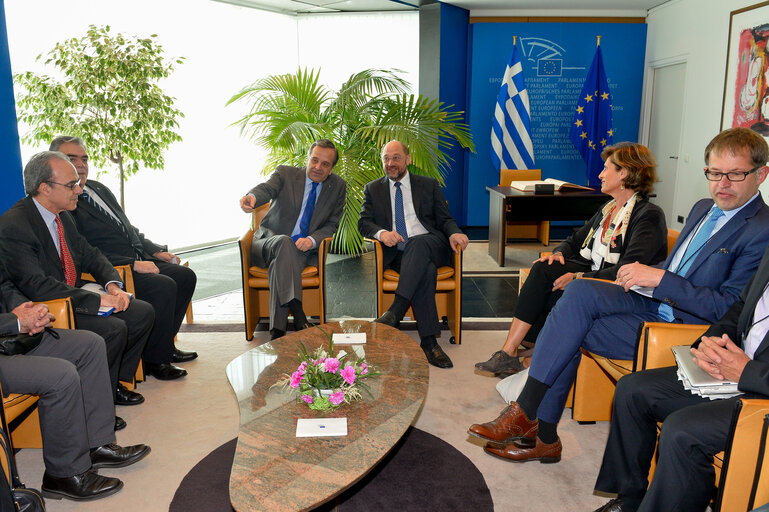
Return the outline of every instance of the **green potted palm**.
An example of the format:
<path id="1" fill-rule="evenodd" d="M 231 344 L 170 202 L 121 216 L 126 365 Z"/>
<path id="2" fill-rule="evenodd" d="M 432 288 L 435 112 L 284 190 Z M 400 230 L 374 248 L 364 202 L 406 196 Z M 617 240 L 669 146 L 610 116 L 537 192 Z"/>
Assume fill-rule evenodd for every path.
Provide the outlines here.
<path id="1" fill-rule="evenodd" d="M 331 139 L 338 147 L 341 158 L 333 171 L 347 181 L 347 196 L 342 219 L 334 241 L 334 249 L 347 254 L 358 254 L 363 246 L 363 239 L 356 228 L 363 199 L 363 188 L 366 183 L 384 175 L 379 156 L 380 147 L 391 139 L 398 139 L 410 147 L 411 161 L 410 172 L 431 176 L 441 181 L 449 169 L 450 161 L 443 151 L 456 143 L 473 151 L 473 145 L 468 126 L 463 121 L 463 113 L 450 110 L 437 100 L 409 93 L 410 84 L 397 75 L 395 70 L 368 69 L 354 74 L 335 92 L 318 83 L 319 71 L 299 69 L 295 74 L 272 75 L 260 79 L 235 94 L 227 104 L 242 101 L 249 103 L 249 111 L 233 124 L 240 126 L 242 134 L 267 150 L 269 156 L 261 173 L 268 175 L 280 164 L 304 165 L 310 144 L 321 137 Z"/>

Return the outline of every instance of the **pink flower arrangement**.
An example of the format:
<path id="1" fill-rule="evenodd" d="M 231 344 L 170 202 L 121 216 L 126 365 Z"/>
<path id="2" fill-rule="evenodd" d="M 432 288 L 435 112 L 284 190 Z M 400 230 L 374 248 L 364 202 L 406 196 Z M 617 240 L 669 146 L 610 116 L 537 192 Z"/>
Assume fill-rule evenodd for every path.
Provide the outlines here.
<path id="1" fill-rule="evenodd" d="M 355 370 L 354 366 L 349 365 L 341 370 L 340 374 L 343 378 L 346 383 L 350 385 L 354 384 L 355 378 Z"/>
<path id="2" fill-rule="evenodd" d="M 330 403 L 334 405 L 339 405 L 343 402 L 345 397 L 344 392 L 340 391 L 333 393 L 328 398 Z"/>
<path id="3" fill-rule="evenodd" d="M 325 366 L 326 372 L 331 373 L 336 373 L 339 368 L 340 364 L 339 360 L 335 358 L 331 357 L 332 358 L 327 358 L 325 361 Z"/>

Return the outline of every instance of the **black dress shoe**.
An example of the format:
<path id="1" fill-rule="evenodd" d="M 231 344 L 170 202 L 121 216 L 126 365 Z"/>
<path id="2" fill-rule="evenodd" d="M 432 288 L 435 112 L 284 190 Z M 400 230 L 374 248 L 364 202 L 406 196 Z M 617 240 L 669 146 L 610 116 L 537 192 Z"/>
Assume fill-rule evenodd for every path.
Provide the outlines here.
<path id="1" fill-rule="evenodd" d="M 622 501 L 619 497 L 611 500 L 603 506 L 596 510 L 595 512 L 622 512 L 623 510 L 622 505 Z"/>
<path id="2" fill-rule="evenodd" d="M 422 347 L 427 357 L 428 362 L 432 365 L 441 368 L 452 368 L 453 364 L 449 357 L 445 354 L 437 343 L 430 348 Z"/>
<path id="3" fill-rule="evenodd" d="M 124 467 L 136 463 L 148 455 L 151 450 L 149 446 L 142 444 L 125 447 L 120 446 L 114 443 L 111 443 L 92 450 L 90 455 L 92 463 L 92 469 Z"/>
<path id="4" fill-rule="evenodd" d="M 269 332 L 271 332 L 270 341 L 275 340 L 284 336 L 285 335 L 285 331 L 278 329 L 273 329 Z"/>
<path id="5" fill-rule="evenodd" d="M 127 424 L 121 417 L 115 416 L 115 420 L 114 429 L 116 431 L 126 428 Z"/>
<path id="6" fill-rule="evenodd" d="M 58 478 L 50 476 L 47 472 L 43 474 L 42 493 L 45 498 L 54 499 L 60 499 L 64 498 L 79 501 L 93 500 L 109 496 L 119 491 L 123 486 L 123 482 L 118 479 L 99 475 L 95 470 L 91 469 L 83 473 L 70 477 Z"/>
<path id="7" fill-rule="evenodd" d="M 180 363 L 190 361 L 196 359 L 198 356 L 197 352 L 191 351 L 185 351 L 175 348 L 174 349 L 172 359 L 172 363 Z"/>
<path id="8" fill-rule="evenodd" d="M 375 320 L 376 323 L 381 323 L 393 327 L 398 328 L 399 322 L 393 313 L 388 310 Z"/>
<path id="9" fill-rule="evenodd" d="M 140 394 L 129 390 L 124 386 L 122 384 L 118 384 L 116 392 L 115 404 L 125 406 L 137 405 L 144 402 L 144 397 Z"/>
<path id="10" fill-rule="evenodd" d="M 148 363 L 144 362 L 144 370 L 145 374 L 153 376 L 160 380 L 172 380 L 180 378 L 187 375 L 187 371 L 184 369 L 170 363 L 156 364 Z"/>

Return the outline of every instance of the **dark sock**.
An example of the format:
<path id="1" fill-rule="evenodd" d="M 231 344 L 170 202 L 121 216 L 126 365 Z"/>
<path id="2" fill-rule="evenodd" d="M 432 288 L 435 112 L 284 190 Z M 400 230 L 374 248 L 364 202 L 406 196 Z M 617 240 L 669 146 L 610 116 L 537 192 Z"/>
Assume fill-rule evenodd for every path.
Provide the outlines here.
<path id="1" fill-rule="evenodd" d="M 543 443 L 548 444 L 552 444 L 556 442 L 558 438 L 557 431 L 557 424 L 543 421 L 539 419 L 538 426 L 538 432 L 537 436 Z"/>
<path id="2" fill-rule="evenodd" d="M 517 401 L 529 420 L 534 420 L 537 416 L 537 410 L 549 387 L 545 384 L 529 376 L 521 392 Z"/>
<path id="3" fill-rule="evenodd" d="M 397 321 L 401 321 L 410 304 L 410 301 L 404 297 L 397 294 L 395 294 L 394 303 L 390 306 L 389 310 L 395 317 Z"/>
<path id="4" fill-rule="evenodd" d="M 424 349 L 428 349 L 428 350 L 434 347 L 437 343 L 437 341 L 434 335 L 431 335 L 427 336 L 421 337 L 420 346 Z"/>
<path id="5" fill-rule="evenodd" d="M 307 323 L 307 319 L 302 306 L 302 302 L 295 298 L 290 301 L 284 305 L 289 308 L 294 318 L 294 322 L 296 325 L 303 326 Z"/>
<path id="6" fill-rule="evenodd" d="M 278 329 L 272 329 L 271 332 L 271 340 L 274 340 L 281 337 L 285 335 L 285 331 Z"/>

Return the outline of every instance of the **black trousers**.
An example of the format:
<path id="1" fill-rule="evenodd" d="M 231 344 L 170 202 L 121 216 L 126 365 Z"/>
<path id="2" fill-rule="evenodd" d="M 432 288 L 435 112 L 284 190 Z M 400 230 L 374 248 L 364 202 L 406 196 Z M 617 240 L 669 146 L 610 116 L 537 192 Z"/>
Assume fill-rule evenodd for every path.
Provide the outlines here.
<path id="1" fill-rule="evenodd" d="M 119 380 L 131 382 L 133 378 L 154 321 L 154 310 L 150 304 L 141 300 L 134 298 L 127 309 L 123 312 L 115 313 L 105 317 L 101 316 L 75 313 L 75 322 L 78 329 L 88 330 L 100 335 L 105 340 L 110 378 L 114 395 Z"/>
<path id="2" fill-rule="evenodd" d="M 615 394 L 611 427 L 602 464 L 595 487 L 599 491 L 617 494 L 631 504 L 640 502 L 639 511 L 652 512 L 677 511 L 703 512 L 715 493 L 715 472 L 712 464 L 714 455 L 726 449 L 733 414 L 738 397 L 713 401 L 697 396 L 686 390 L 677 379 L 675 366 L 630 374 L 619 380 Z M 652 482 L 647 491 L 648 474 L 655 447 L 658 421 L 662 421 L 659 450 L 659 460 Z"/>
<path id="3" fill-rule="evenodd" d="M 552 291 L 553 283 L 564 274 L 571 272 L 585 272 L 590 270 L 590 266 L 575 262 L 567 261 L 563 264 L 555 260 L 550 266 L 545 262 L 538 262 L 533 265 L 529 274 L 521 289 L 521 290 L 513 317 L 532 325 L 524 340 L 535 342 L 548 314 L 563 294 L 563 290 Z"/>
<path id="4" fill-rule="evenodd" d="M 440 334 L 440 326 L 435 299 L 435 295 L 437 279 L 437 267 L 448 265 L 450 248 L 445 239 L 430 233 L 409 238 L 402 252 L 393 247 L 384 253 L 384 267 L 398 271 L 400 275 L 396 293 L 410 301 L 420 337 Z"/>
<path id="5" fill-rule="evenodd" d="M 143 353 L 144 360 L 148 363 L 155 364 L 171 363 L 174 346 L 174 338 L 180 327 L 195 289 L 196 276 L 193 270 L 181 265 L 153 260 L 160 272 L 159 274 L 145 274 L 134 272 L 133 276 L 136 294 L 137 298 L 150 303 L 155 311 L 155 321 Z"/>

